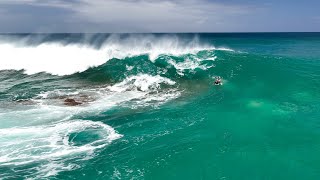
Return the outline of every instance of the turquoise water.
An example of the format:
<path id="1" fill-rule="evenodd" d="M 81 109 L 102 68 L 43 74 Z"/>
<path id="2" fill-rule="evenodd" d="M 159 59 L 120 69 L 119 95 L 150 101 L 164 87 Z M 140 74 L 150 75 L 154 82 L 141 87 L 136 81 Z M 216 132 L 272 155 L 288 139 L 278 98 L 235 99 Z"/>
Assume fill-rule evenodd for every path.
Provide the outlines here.
<path id="1" fill-rule="evenodd" d="M 200 179 L 320 179 L 320 173 L 320 60 L 320 33 L 258 33 L 256 34 L 120 34 L 116 35 L 102 34 L 36 34 L 0 35 L 0 179 Z M 213 86 L 214 76 L 222 76 L 223 86 Z M 65 99 L 73 99 L 81 104 L 73 107 L 65 103 Z"/>

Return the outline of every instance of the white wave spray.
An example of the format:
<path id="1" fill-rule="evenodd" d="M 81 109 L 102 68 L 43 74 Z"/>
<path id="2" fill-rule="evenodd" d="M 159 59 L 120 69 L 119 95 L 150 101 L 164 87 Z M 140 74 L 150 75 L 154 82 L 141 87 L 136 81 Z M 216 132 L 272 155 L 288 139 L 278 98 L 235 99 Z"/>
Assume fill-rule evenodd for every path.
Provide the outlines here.
<path id="1" fill-rule="evenodd" d="M 65 44 L 57 42 L 43 42 L 36 45 L 29 45 L 23 40 L 19 41 L 15 40 L 12 42 L 5 40 L 0 41 L 0 70 L 9 70 L 7 69 L 19 70 L 23 69 L 28 74 L 32 74 L 41 72 L 45 72 L 57 75 L 69 75 L 78 72 L 86 71 L 89 67 L 93 67 L 101 65 L 113 58 L 122 59 L 126 57 L 130 57 L 142 55 L 148 55 L 150 60 L 154 61 L 161 55 L 169 55 L 178 56 L 186 54 L 195 54 L 200 51 L 207 50 L 215 50 L 214 46 L 202 45 L 196 37 L 187 42 L 176 36 L 169 36 L 157 37 L 153 35 L 130 35 L 126 38 L 122 38 L 118 35 L 110 35 L 104 42 L 101 47 L 97 48 L 86 44 Z M 219 50 L 225 50 L 227 49 L 221 48 Z"/>

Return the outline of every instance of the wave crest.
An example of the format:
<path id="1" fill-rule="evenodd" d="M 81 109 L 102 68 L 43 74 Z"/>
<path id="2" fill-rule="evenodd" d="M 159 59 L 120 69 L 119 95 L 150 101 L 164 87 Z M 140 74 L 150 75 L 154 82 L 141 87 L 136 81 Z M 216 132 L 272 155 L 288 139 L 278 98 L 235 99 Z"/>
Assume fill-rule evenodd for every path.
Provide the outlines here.
<path id="1" fill-rule="evenodd" d="M 69 75 L 78 72 L 83 72 L 89 68 L 101 65 L 114 58 L 119 59 L 142 55 L 148 55 L 150 60 L 153 62 L 161 55 L 166 55 L 179 56 L 187 54 L 195 54 L 200 51 L 211 50 L 217 50 L 215 47 L 201 43 L 197 37 L 187 40 L 178 37 L 173 35 L 169 36 L 163 36 L 159 37 L 154 35 L 129 35 L 125 37 L 118 35 L 111 35 L 105 39 L 101 46 L 97 47 L 86 43 L 66 44 L 58 41 L 54 42 L 40 42 L 37 44 L 28 44 L 24 41 L 19 41 L 15 39 L 13 42 L 5 41 L 0 41 L 0 49 L 1 53 L 0 70 L 6 70 L 10 69 L 19 70 L 24 69 L 26 74 L 33 74 L 41 72 L 45 72 L 56 75 Z M 218 50 L 226 50 L 225 48 L 218 48 Z"/>

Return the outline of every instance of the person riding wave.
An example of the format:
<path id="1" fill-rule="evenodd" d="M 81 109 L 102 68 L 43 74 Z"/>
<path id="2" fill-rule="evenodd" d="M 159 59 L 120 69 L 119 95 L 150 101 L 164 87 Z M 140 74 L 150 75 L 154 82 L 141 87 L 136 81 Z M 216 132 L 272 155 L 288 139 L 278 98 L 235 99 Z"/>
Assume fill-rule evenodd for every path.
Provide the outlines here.
<path id="1" fill-rule="evenodd" d="M 217 85 L 222 85 L 222 81 L 220 76 L 219 76 L 215 78 L 215 80 L 214 84 Z"/>

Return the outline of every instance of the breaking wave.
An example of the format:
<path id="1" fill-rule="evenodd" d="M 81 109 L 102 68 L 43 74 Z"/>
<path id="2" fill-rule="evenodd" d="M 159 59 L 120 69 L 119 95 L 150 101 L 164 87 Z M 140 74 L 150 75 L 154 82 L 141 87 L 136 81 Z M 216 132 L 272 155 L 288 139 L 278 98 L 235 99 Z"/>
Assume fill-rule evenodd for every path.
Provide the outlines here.
<path id="1" fill-rule="evenodd" d="M 195 37 L 186 41 L 173 35 L 169 36 L 164 36 L 158 37 L 154 35 L 130 35 L 123 37 L 120 35 L 111 35 L 107 37 L 98 45 L 90 43 L 78 42 L 73 43 L 73 42 L 48 41 L 40 40 L 38 42 L 30 43 L 27 37 L 20 39 L 15 39 L 11 40 L 7 38 L 0 40 L 0 49 L 1 53 L 0 70 L 7 70 L 11 69 L 16 70 L 25 70 L 25 73 L 29 74 L 33 74 L 41 72 L 46 72 L 55 75 L 69 75 L 78 72 L 82 72 L 91 67 L 95 67 L 101 65 L 114 58 L 119 59 L 123 59 L 127 57 L 132 57 L 142 55 L 148 55 L 150 61 L 154 62 L 159 56 L 164 55 L 179 56 L 191 54 L 194 55 L 201 51 L 212 51 L 217 50 L 228 51 L 232 51 L 231 49 L 223 48 L 216 48 L 213 46 L 201 43 L 199 39 Z M 29 39 L 35 39 L 34 37 Z"/>
<path id="2" fill-rule="evenodd" d="M 81 167 L 73 162 L 89 159 L 95 157 L 95 153 L 121 137 L 123 132 L 118 133 L 110 126 L 100 121 L 108 119 L 114 111 L 118 112 L 137 109 L 143 107 L 157 107 L 171 100 L 179 98 L 186 91 L 200 91 L 205 89 L 215 73 L 212 69 L 220 51 L 232 51 L 231 49 L 217 48 L 200 41 L 198 37 L 183 38 L 173 35 L 115 35 L 92 37 L 74 38 L 78 41 L 68 40 L 70 36 L 66 35 L 61 38 L 55 38 L 49 35 L 27 35 L 23 37 L 5 36 L 5 38 L 0 35 L 0 69 L 2 86 L 0 86 L 0 94 L 2 98 L 0 104 L 0 168 L 7 168 L 7 172 L 14 171 L 16 166 L 24 169 L 19 173 L 38 179 L 55 176 L 62 171 L 70 171 Z M 10 177 L 10 174 L 0 174 L 4 177 Z M 205 76 L 203 82 L 197 81 Z M 191 86 L 196 82 L 198 86 Z M 45 72 L 50 74 L 43 74 L 39 72 Z"/>

